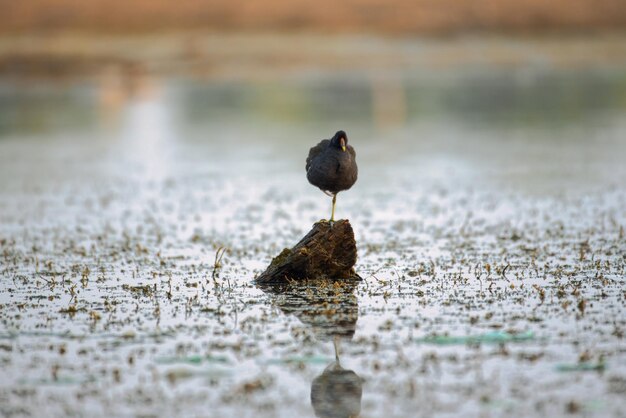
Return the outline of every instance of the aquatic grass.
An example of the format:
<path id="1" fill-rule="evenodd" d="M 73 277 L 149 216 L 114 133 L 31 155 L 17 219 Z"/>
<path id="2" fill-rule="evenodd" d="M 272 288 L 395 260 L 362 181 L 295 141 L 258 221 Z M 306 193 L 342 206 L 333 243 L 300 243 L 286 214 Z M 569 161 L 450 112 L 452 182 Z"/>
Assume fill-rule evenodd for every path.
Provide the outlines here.
<path id="1" fill-rule="evenodd" d="M 108 333 L 78 334 L 69 332 L 35 331 L 9 331 L 5 333 L 0 333 L 0 339 L 11 340 L 23 337 L 40 338 L 51 337 L 72 340 L 79 340 L 94 339 L 98 340 L 113 339 L 123 341 L 129 341 L 131 340 L 138 343 L 149 339 L 153 339 L 157 340 L 163 337 L 173 337 L 176 333 L 169 331 L 151 332 L 149 333 L 138 335 L 132 329 L 118 334 Z"/>
<path id="2" fill-rule="evenodd" d="M 165 372 L 165 377 L 171 385 L 180 381 L 198 377 L 203 377 L 209 379 L 216 379 L 222 377 L 228 376 L 232 374 L 231 369 L 215 368 L 200 370 L 183 366 L 177 366 L 179 367 L 172 368 Z"/>

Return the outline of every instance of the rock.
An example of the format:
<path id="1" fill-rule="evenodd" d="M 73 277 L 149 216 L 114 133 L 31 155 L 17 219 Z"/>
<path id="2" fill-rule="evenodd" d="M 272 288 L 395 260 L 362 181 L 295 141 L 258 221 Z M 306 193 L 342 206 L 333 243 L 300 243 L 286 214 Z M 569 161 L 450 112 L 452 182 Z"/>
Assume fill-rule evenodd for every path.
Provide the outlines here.
<path id="1" fill-rule="evenodd" d="M 328 221 L 321 221 L 314 224 L 310 232 L 305 236 L 291 249 L 285 248 L 278 256 L 273 259 L 267 269 L 256 278 L 257 284 L 272 284 L 285 283 L 291 280 L 322 279 L 337 280 L 349 280 L 360 279 L 353 269 L 357 256 L 356 244 L 353 230 L 348 220 L 338 220 L 331 226 Z"/>

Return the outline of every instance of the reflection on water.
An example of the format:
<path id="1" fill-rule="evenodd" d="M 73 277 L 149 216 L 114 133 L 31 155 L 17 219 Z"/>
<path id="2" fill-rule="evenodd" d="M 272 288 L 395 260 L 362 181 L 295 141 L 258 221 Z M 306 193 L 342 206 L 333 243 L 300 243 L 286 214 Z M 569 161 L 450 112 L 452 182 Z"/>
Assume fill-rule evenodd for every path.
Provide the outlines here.
<path id="1" fill-rule="evenodd" d="M 623 304 L 626 150 L 626 72 L 623 67 L 559 68 L 542 65 L 510 69 L 470 66 L 440 72 L 418 71 L 392 63 L 377 70 L 265 72 L 263 77 L 157 75 L 141 68 L 107 69 L 93 79 L 21 82 L 0 78 L 0 292 L 2 355 L 1 412 L 40 415 L 175 415 L 265 417 L 368 415 L 393 417 L 447 415 L 557 416 L 576 409 L 592 416 L 622 416 L 624 354 L 621 348 Z M 328 200 L 306 182 L 304 163 L 309 147 L 341 128 L 347 131 L 359 157 L 359 182 L 342 197 L 337 216 L 351 219 L 358 243 L 357 272 L 365 278 L 355 287 L 317 283 L 264 292 L 250 282 L 283 247 L 291 245 L 328 211 Z M 217 248 L 228 248 L 222 263 L 216 263 Z M 333 361 L 331 344 L 342 341 Z"/>
<path id="2" fill-rule="evenodd" d="M 298 126 L 309 128 L 320 125 L 362 125 L 361 130 L 373 128 L 381 131 L 406 126 L 413 122 L 435 118 L 467 123 L 491 123 L 523 127 L 546 126 L 599 122 L 615 113 L 622 114 L 626 109 L 626 75 L 620 70 L 544 70 L 506 71 L 496 70 L 451 74 L 444 76 L 418 74 L 384 73 L 372 75 L 357 73 L 348 77 L 340 74 L 282 80 L 228 82 L 197 79 L 155 78 L 141 71 L 123 72 L 112 68 L 103 72 L 97 82 L 65 83 L 59 84 L 37 83 L 16 85 L 0 81 L 0 132 L 3 136 L 32 131 L 50 133 L 63 129 L 70 131 L 98 128 L 98 121 L 105 122 L 124 110 L 129 103 L 152 97 L 155 89 L 167 92 L 168 109 L 177 119 L 178 127 L 194 131 L 207 126 L 219 127 L 229 123 Z"/>
<path id="3" fill-rule="evenodd" d="M 356 416 L 360 413 L 363 381 L 354 371 L 344 369 L 341 365 L 341 343 L 350 341 L 354 335 L 358 319 L 358 301 L 354 293 L 358 282 L 336 283 L 324 281 L 320 282 L 312 281 L 306 284 L 297 284 L 263 287 L 272 297 L 272 302 L 286 314 L 295 316 L 313 332 L 317 339 L 324 341 L 332 340 L 336 359 L 326 367 L 322 373 L 314 379 L 311 385 L 311 403 L 317 417 L 324 418 L 346 418 Z"/>
<path id="4" fill-rule="evenodd" d="M 358 319 L 358 301 L 354 293 L 358 282 L 335 283 L 323 282 L 320 286 L 313 281 L 306 284 L 296 284 L 263 288 L 265 292 L 272 295 L 272 302 L 286 314 L 295 316 L 304 324 L 311 328 L 316 337 L 323 340 L 332 340 L 336 338 L 351 339 L 355 331 Z"/>
<path id="5" fill-rule="evenodd" d="M 346 129 L 356 146 L 359 157 L 370 170 L 363 170 L 360 185 L 376 185 L 419 177 L 441 181 L 450 175 L 480 183 L 494 180 L 494 171 L 505 184 L 537 190 L 610 183 L 626 173 L 617 156 L 626 151 L 626 143 L 620 139 L 626 129 L 626 73 L 618 68 L 566 70 L 532 68 L 513 71 L 490 69 L 427 74 L 398 71 L 377 73 L 355 72 L 348 77 L 339 71 L 277 80 L 214 80 L 203 78 L 157 77 L 139 69 L 135 71 L 105 70 L 95 82 L 14 84 L 0 80 L 0 140 L 29 138 L 49 143 L 54 138 L 96 150 L 104 147 L 114 160 L 127 162 L 148 178 L 166 178 L 177 170 L 203 171 L 227 178 L 242 175 L 260 179 L 259 173 L 274 175 L 290 171 L 302 162 L 302 150 L 339 129 Z M 101 158 L 95 153 L 84 158 Z M 270 169 L 264 160 L 274 161 Z"/>
<path id="6" fill-rule="evenodd" d="M 355 417 L 359 415 L 361 411 L 361 401 L 363 390 L 363 381 L 354 371 L 344 369 L 338 361 L 332 363 L 324 370 L 322 374 L 314 379 L 311 388 L 311 402 L 317 417 L 322 418 L 346 418 Z"/>
<path id="7" fill-rule="evenodd" d="M 196 159 L 208 160 L 217 172 L 255 175 L 262 159 L 281 154 L 287 158 L 276 159 L 275 169 L 300 159 L 303 148 L 341 128 L 345 129 L 358 147 L 359 158 L 369 165 L 382 164 L 374 177 L 363 171 L 365 182 L 410 176 L 407 170 L 419 170 L 415 174 L 439 177 L 450 171 L 509 170 L 514 177 L 523 171 L 535 186 L 557 171 L 569 173 L 558 180 L 605 181 L 615 176 L 606 164 L 619 166 L 616 156 L 626 145 L 619 139 L 623 134 L 626 109 L 626 73 L 618 69 L 555 70 L 534 68 L 511 71 L 496 69 L 448 72 L 443 75 L 405 72 L 371 73 L 328 73 L 277 80 L 268 79 L 231 81 L 153 76 L 141 70 L 127 71 L 105 70 L 95 82 L 14 84 L 0 80 L 0 139 L 28 137 L 43 141 L 59 138 L 83 144 L 101 139 L 110 143 L 120 143 L 116 153 L 124 158 L 137 154 L 142 161 L 133 160 L 151 173 L 166 176 L 165 167 Z M 551 167 L 556 160 L 563 165 L 562 170 Z"/>
<path id="8" fill-rule="evenodd" d="M 165 96 L 158 86 L 155 86 L 152 80 L 145 80 L 141 85 L 141 91 L 133 95 L 126 105 L 120 133 L 121 139 L 119 155 L 127 155 L 132 163 L 141 170 L 146 179 L 154 180 L 168 178 L 168 167 L 170 160 L 167 156 L 172 151 L 170 141 L 177 135 L 172 130 L 172 122 Z"/>

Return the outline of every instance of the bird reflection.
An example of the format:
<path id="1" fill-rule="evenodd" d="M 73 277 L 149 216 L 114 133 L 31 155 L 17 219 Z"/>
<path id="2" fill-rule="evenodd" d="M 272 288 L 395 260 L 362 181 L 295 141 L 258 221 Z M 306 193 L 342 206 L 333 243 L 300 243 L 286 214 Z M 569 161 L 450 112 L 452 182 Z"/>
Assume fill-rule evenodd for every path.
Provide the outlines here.
<path id="1" fill-rule="evenodd" d="M 311 403 L 317 417 L 322 418 L 343 418 L 356 417 L 360 414 L 362 393 L 362 380 L 354 371 L 345 369 L 340 365 L 338 339 L 335 339 L 335 352 L 336 360 L 325 368 L 323 373 L 314 379 L 311 386 Z"/>
<path id="2" fill-rule="evenodd" d="M 306 283 L 267 287 L 262 290 L 274 296 L 274 304 L 287 314 L 293 314 L 304 324 L 310 327 L 317 338 L 323 341 L 332 341 L 335 351 L 335 361 L 329 364 L 322 373 L 313 380 L 311 387 L 311 403 L 316 416 L 320 418 L 342 418 L 357 417 L 361 411 L 362 380 L 354 371 L 343 368 L 341 364 L 341 342 L 351 340 L 355 332 L 358 315 L 358 301 L 353 292 L 357 282 L 310 282 Z"/>

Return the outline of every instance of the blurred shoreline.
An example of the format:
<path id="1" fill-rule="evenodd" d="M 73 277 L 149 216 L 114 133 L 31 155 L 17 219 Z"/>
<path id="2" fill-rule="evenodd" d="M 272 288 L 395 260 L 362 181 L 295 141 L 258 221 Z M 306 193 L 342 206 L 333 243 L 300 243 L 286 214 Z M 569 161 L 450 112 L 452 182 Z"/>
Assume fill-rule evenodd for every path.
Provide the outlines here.
<path id="1" fill-rule="evenodd" d="M 51 34 L 0 35 L 0 77 L 12 79 L 83 79 L 114 71 L 162 76 L 177 75 L 225 80 L 270 79 L 329 71 L 351 73 L 357 72 L 378 73 L 410 72 L 438 76 L 448 71 L 494 69 L 554 68 L 562 71 L 593 68 L 622 69 L 626 66 L 626 32 L 620 31 L 578 36 L 572 35 L 467 35 L 456 37 L 394 37 L 375 35 L 325 35 L 310 33 L 287 34 L 266 32 L 246 33 L 190 31 L 175 31 L 147 34 L 108 35 L 73 31 L 64 31 Z"/>
<path id="2" fill-rule="evenodd" d="M 33 30 L 82 30 L 129 33 L 162 30 L 191 29 L 233 31 L 312 31 L 323 33 L 373 33 L 415 35 L 444 35 L 473 32 L 527 33 L 540 31 L 575 32 L 626 28 L 626 11 L 623 0 L 529 0 L 522 2 L 515 0 L 327 0 L 267 0 L 262 2 L 245 0 L 198 0 L 191 2 L 173 2 L 165 0 L 135 0 L 131 2 L 120 0 L 31 0 L 27 2 L 0 0 L 0 33 L 29 32 Z"/>

